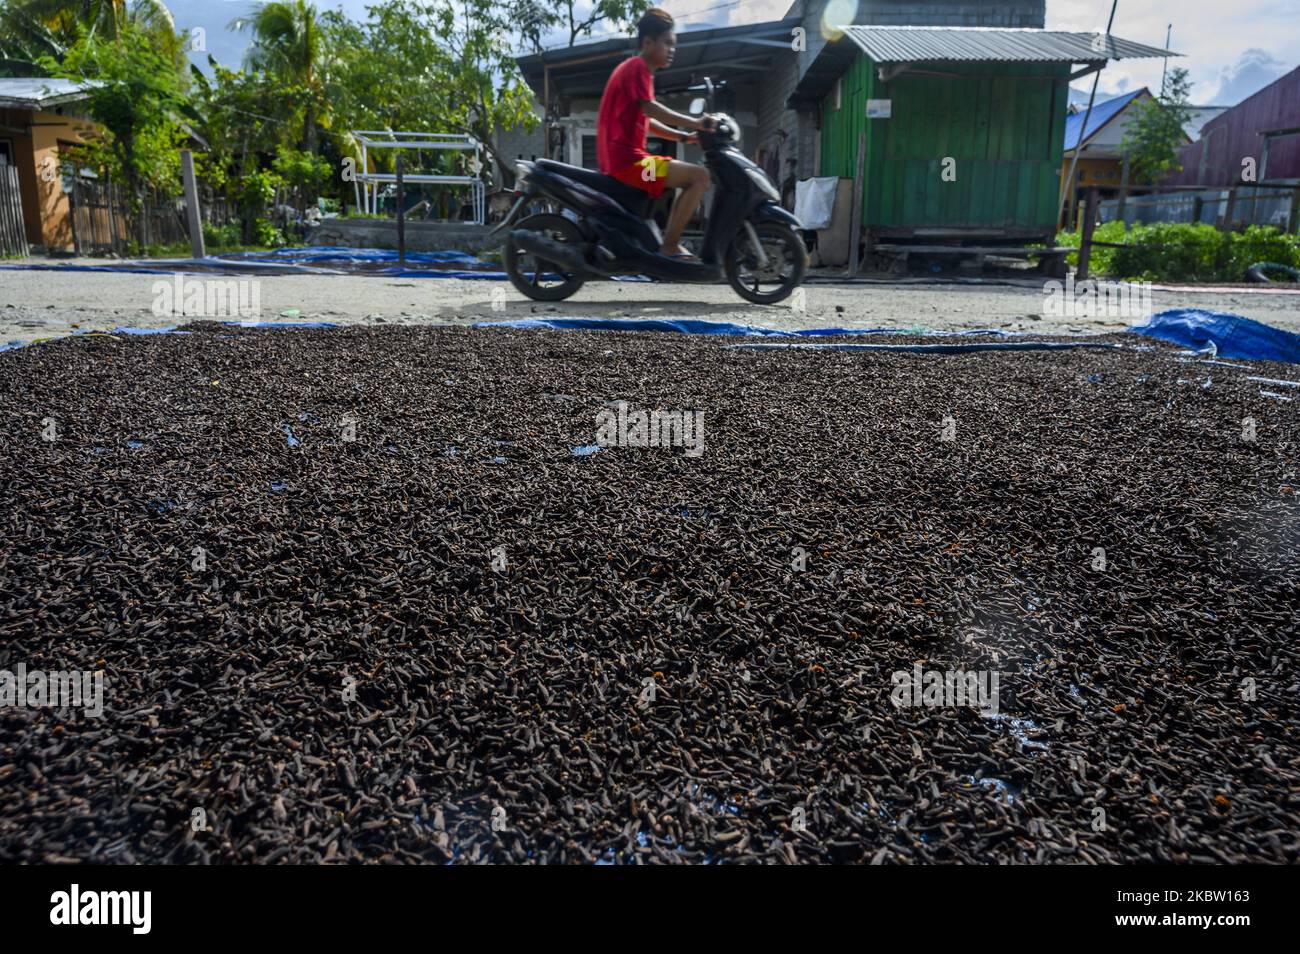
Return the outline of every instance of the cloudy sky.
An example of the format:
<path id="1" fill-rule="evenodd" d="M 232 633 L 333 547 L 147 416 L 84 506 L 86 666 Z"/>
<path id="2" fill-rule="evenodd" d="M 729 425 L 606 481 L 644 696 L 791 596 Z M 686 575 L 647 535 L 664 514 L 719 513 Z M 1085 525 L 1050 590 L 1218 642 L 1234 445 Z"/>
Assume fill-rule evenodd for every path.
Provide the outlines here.
<path id="1" fill-rule="evenodd" d="M 1193 102 L 1204 105 L 1232 105 L 1300 64 L 1300 20 L 1298 0 L 1177 0 L 1120 0 L 1114 30 L 1117 36 L 1154 46 L 1163 46 L 1168 25 L 1173 24 L 1171 48 L 1185 56 L 1172 62 L 1190 69 Z M 223 62 L 234 64 L 242 54 L 245 38 L 226 32 L 225 25 L 252 6 L 252 0 L 168 0 L 179 26 L 204 25 L 208 31 L 208 48 Z M 736 25 L 780 18 L 790 7 L 790 0 L 660 0 L 685 26 Z M 1047 0 L 1047 28 L 1088 31 L 1103 30 L 1110 8 L 1109 0 Z M 1162 63 L 1157 59 L 1114 62 L 1101 73 L 1100 91 L 1113 95 L 1145 86 L 1158 90 Z M 319 6 L 338 6 L 360 19 L 369 0 L 317 0 Z M 835 0 L 852 8 L 853 0 Z"/>

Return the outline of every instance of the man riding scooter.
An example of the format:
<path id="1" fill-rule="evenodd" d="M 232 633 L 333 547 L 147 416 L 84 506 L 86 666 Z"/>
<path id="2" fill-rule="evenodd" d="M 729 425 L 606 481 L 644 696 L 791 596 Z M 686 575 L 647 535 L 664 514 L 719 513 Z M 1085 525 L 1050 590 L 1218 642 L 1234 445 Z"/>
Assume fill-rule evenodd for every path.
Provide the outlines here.
<path id="1" fill-rule="evenodd" d="M 698 142 L 696 134 L 684 134 L 673 126 L 699 131 L 710 131 L 717 124 L 713 116 L 692 117 L 673 111 L 655 100 L 653 72 L 671 66 L 676 50 L 675 22 L 662 8 L 651 7 L 637 25 L 638 52 L 616 67 L 605 87 L 600 106 L 597 125 L 597 156 L 601 172 L 657 198 L 667 189 L 679 189 L 664 234 L 660 254 L 688 261 L 697 260 L 680 245 L 680 237 L 710 185 L 711 177 L 706 167 L 663 156 L 651 155 L 646 150 L 647 134 L 671 141 Z"/>
<path id="2" fill-rule="evenodd" d="M 534 301 L 561 301 L 574 295 L 589 279 L 637 276 L 665 282 L 713 283 L 725 279 L 740 296 L 757 304 L 775 304 L 788 298 L 803 280 L 808 258 L 797 217 L 780 206 L 780 194 L 761 168 L 739 150 L 740 126 L 725 112 L 709 116 L 718 87 L 707 75 L 699 86 L 707 95 L 692 101 L 689 116 L 673 112 L 655 101 L 653 72 L 671 63 L 676 42 L 671 17 L 653 9 L 640 21 L 637 53 L 614 69 L 600 105 L 598 137 L 600 172 L 547 158 L 518 162 L 514 206 L 492 232 L 506 231 L 502 260 L 511 285 Z M 646 136 L 649 132 L 665 138 L 699 142 L 705 165 L 699 166 L 646 152 Z M 711 183 L 715 188 L 695 257 L 681 247 L 681 235 Z M 655 198 L 667 187 L 679 189 L 665 235 L 653 217 Z M 680 133 L 673 125 L 695 131 Z"/>

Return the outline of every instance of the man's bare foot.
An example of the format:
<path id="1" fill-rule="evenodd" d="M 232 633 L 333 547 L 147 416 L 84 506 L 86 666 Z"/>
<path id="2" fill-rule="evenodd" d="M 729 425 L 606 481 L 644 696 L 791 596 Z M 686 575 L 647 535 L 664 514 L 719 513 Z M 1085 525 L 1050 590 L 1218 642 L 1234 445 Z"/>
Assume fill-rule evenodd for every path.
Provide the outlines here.
<path id="1" fill-rule="evenodd" d="M 669 257 L 685 258 L 694 260 L 696 257 L 683 246 L 679 243 L 672 245 L 662 245 L 659 251 L 660 254 Z"/>

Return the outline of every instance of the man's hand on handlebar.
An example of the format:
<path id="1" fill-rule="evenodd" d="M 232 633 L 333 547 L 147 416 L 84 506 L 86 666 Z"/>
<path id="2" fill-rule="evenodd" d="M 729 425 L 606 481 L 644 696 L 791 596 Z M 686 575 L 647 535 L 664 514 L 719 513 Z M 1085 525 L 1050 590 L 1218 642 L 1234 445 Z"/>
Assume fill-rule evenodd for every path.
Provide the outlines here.
<path id="1" fill-rule="evenodd" d="M 699 132 L 711 132 L 717 129 L 719 122 L 719 117 L 715 115 L 703 115 L 694 120 L 694 128 L 696 131 L 689 134 L 684 141 L 688 143 L 699 143 Z"/>

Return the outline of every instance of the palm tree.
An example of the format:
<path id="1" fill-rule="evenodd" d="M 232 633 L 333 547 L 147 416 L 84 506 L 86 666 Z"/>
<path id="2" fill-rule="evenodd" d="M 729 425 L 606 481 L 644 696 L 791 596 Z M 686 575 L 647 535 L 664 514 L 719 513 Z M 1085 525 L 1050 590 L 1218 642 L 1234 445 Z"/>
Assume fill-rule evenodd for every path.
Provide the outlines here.
<path id="1" fill-rule="evenodd" d="M 302 147 L 304 151 L 314 152 L 316 143 L 316 127 L 322 104 L 324 45 L 315 7 L 304 0 L 276 0 L 259 5 L 251 19 L 238 18 L 230 26 L 236 30 L 251 29 L 255 38 L 245 57 L 246 66 L 306 91 L 307 97 L 304 113 Z"/>
<path id="2" fill-rule="evenodd" d="M 0 71 L 29 75 L 42 72 L 37 64 L 40 57 L 47 55 L 60 60 L 83 28 L 88 35 L 117 39 L 124 30 L 134 28 L 150 36 L 157 47 L 179 63 L 181 44 L 172 15 L 162 0 L 0 0 Z"/>

